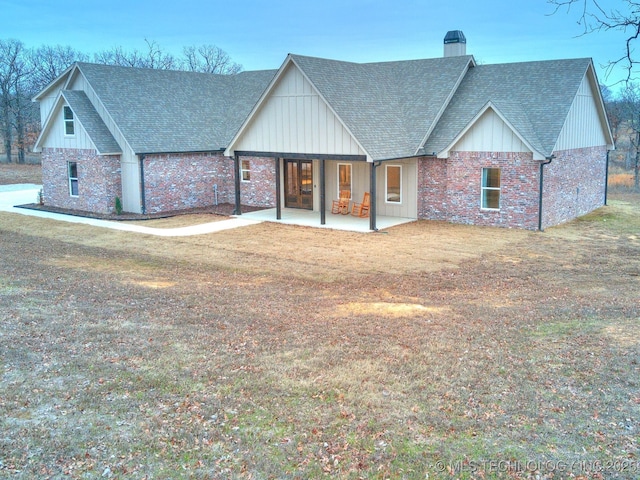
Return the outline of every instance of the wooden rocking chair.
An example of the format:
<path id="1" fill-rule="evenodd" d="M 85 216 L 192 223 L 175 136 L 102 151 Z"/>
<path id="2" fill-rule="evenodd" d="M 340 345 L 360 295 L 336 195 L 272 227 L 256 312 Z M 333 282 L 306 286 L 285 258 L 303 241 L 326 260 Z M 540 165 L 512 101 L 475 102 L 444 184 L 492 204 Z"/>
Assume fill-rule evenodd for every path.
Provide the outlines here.
<path id="1" fill-rule="evenodd" d="M 345 215 L 349 213 L 350 191 L 344 190 L 340 192 L 338 200 L 333 200 L 332 205 L 331 214 L 341 214 Z"/>
<path id="2" fill-rule="evenodd" d="M 364 217 L 369 217 L 370 203 L 370 192 L 365 192 L 362 203 L 354 203 L 352 207 L 351 213 L 353 216 Z"/>

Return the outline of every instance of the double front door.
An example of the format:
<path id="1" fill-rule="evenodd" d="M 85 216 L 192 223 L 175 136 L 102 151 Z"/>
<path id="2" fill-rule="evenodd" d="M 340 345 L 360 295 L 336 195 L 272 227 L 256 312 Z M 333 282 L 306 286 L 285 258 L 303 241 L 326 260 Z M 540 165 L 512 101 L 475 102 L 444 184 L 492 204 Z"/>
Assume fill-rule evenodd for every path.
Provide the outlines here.
<path id="1" fill-rule="evenodd" d="M 285 185 L 285 207 L 292 208 L 313 209 L 313 191 L 312 160 L 298 160 L 284 159 Z"/>

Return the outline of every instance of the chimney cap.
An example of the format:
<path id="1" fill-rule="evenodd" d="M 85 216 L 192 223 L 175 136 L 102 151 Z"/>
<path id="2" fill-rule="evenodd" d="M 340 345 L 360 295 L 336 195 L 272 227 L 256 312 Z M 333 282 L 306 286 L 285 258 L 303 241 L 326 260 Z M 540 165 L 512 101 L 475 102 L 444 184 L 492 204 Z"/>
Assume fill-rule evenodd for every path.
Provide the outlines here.
<path id="1" fill-rule="evenodd" d="M 466 44 L 466 39 L 462 31 L 460 30 L 453 30 L 447 32 L 444 39 L 444 44 L 458 43 L 462 43 Z"/>

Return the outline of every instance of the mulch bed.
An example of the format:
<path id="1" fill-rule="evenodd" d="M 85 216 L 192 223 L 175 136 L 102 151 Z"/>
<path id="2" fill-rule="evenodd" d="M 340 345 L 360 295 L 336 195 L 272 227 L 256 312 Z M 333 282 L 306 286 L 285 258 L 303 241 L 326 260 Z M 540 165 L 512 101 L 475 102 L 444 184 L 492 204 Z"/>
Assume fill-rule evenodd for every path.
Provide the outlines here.
<path id="1" fill-rule="evenodd" d="M 227 203 L 211 206 L 151 214 L 140 214 L 124 212 L 119 215 L 115 213 L 109 214 L 103 214 L 85 211 L 60 208 L 41 204 L 34 203 L 32 204 L 18 205 L 17 207 L 26 209 L 37 210 L 95 219 L 118 221 L 127 221 L 146 220 L 164 218 L 168 218 L 181 215 L 198 214 L 211 214 L 229 216 L 234 215 L 235 205 Z M 243 213 L 265 209 L 260 207 L 242 206 L 241 208 Z"/>

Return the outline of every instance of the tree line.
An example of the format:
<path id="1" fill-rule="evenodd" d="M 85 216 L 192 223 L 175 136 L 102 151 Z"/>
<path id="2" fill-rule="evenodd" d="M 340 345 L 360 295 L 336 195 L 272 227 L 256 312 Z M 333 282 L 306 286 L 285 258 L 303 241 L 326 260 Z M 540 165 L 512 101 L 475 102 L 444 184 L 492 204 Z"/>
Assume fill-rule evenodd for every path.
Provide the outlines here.
<path id="1" fill-rule="evenodd" d="M 0 137 L 2 141 L 0 149 L 4 150 L 4 155 L 0 155 L 0 162 L 11 163 L 14 151 L 17 163 L 25 163 L 27 154 L 35 142 L 40 131 L 40 116 L 38 106 L 30 100 L 75 62 L 90 62 L 131 67 L 188 71 L 231 75 L 242 71 L 242 65 L 235 63 L 225 51 L 214 45 L 187 46 L 182 49 L 182 55 L 176 56 L 164 50 L 155 41 L 145 40 L 146 48 L 142 50 L 127 50 L 119 46 L 90 55 L 68 46 L 57 45 L 53 46 L 46 45 L 36 48 L 28 48 L 21 41 L 14 39 L 0 39 Z"/>

